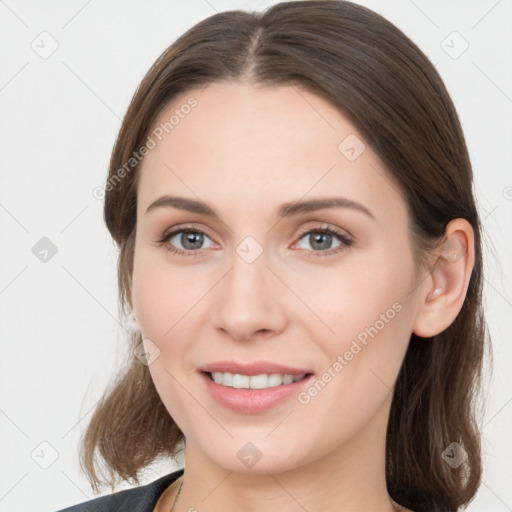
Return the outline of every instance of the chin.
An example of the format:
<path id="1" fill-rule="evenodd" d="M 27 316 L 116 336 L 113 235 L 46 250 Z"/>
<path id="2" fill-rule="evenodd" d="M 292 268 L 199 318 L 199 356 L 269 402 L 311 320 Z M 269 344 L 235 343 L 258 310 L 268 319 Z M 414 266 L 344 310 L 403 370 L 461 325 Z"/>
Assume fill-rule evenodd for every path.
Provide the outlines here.
<path id="1" fill-rule="evenodd" d="M 313 455 L 308 456 L 306 452 L 298 452 L 297 447 L 305 450 L 304 444 L 299 441 L 293 442 L 288 437 L 288 446 L 283 445 L 282 438 L 274 441 L 264 439 L 268 432 L 266 432 L 257 437 L 255 441 L 248 441 L 249 437 L 245 436 L 243 441 L 235 439 L 224 445 L 219 444 L 217 440 L 212 442 L 216 444 L 216 448 L 213 452 L 211 448 L 204 450 L 205 454 L 215 464 L 229 471 L 241 474 L 260 475 L 277 474 L 295 469 L 315 459 Z"/>

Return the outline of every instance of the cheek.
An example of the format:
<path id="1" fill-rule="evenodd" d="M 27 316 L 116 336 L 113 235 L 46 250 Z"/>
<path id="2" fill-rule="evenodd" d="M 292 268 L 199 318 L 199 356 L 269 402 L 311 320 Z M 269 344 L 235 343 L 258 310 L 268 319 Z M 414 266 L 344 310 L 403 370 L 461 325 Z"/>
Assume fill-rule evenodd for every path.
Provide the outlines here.
<path id="1" fill-rule="evenodd" d="M 384 345 L 386 340 L 397 341 L 396 334 L 403 331 L 402 324 L 410 322 L 409 313 L 404 312 L 411 301 L 410 294 L 414 285 L 414 267 L 412 259 L 408 253 L 399 258 L 391 249 L 386 253 L 358 254 L 349 260 L 341 262 L 339 266 L 314 270 L 316 274 L 297 279 L 294 286 L 298 296 L 302 296 L 312 311 L 328 330 L 324 329 L 317 319 L 314 324 L 319 328 L 317 336 L 325 340 L 325 349 L 330 353 L 349 348 L 351 341 L 357 339 L 363 343 L 374 338 L 380 340 L 379 345 Z"/>
<path id="2" fill-rule="evenodd" d="M 184 316 L 196 298 L 202 291 L 199 279 L 191 278 L 191 272 L 185 272 L 177 266 L 170 265 L 165 249 L 146 248 L 137 248 L 135 252 L 132 286 L 132 293 L 134 309 L 143 334 L 146 338 L 153 336 L 162 340 L 166 339 L 174 325 Z"/>
<path id="3" fill-rule="evenodd" d="M 331 390 L 323 396 L 327 400 L 346 402 L 342 409 L 351 410 L 363 401 L 379 401 L 390 391 L 394 384 L 407 349 L 412 329 L 414 309 L 411 297 L 414 275 L 414 264 L 408 254 L 398 260 L 396 255 L 390 253 L 387 257 L 383 255 L 350 267 L 350 271 L 331 272 L 320 290 L 309 292 L 308 303 L 330 330 L 322 329 L 316 337 L 325 356 L 325 368 L 324 379 Z M 310 334 L 311 339 L 316 339 L 312 328 Z M 339 394 L 330 395 L 336 388 Z M 372 406 L 362 409 L 371 410 Z M 316 321 L 315 326 L 322 326 Z M 318 386 L 323 389 L 321 381 Z"/>
<path id="4" fill-rule="evenodd" d="M 157 391 L 170 414 L 179 427 L 188 431 L 196 416 L 200 415 L 200 411 L 191 406 L 190 396 L 185 392 L 183 374 L 185 366 L 185 359 L 190 338 L 191 321 L 195 310 L 190 310 L 204 292 L 196 280 L 191 280 L 189 273 L 169 264 L 165 250 L 137 248 L 135 254 L 132 287 L 133 304 L 145 343 L 152 342 L 151 350 L 159 354 L 149 366 L 149 370 Z"/>
<path id="5" fill-rule="evenodd" d="M 352 296 L 346 296 L 342 293 L 343 298 L 336 301 L 324 301 L 324 319 L 335 333 L 317 338 L 324 354 L 325 364 L 317 378 L 298 398 L 303 428 L 316 438 L 319 448 L 327 450 L 333 440 L 341 444 L 357 434 L 384 407 L 389 406 L 394 385 L 407 349 L 410 336 L 413 310 L 407 299 L 407 291 L 397 292 L 396 282 L 391 277 Z"/>
<path id="6" fill-rule="evenodd" d="M 329 274 L 329 279 L 324 279 L 325 287 L 310 296 L 312 306 L 328 329 L 318 329 L 323 334 L 316 337 L 324 355 L 324 366 L 314 385 L 303 395 L 301 403 L 305 404 L 306 409 L 318 411 L 339 411 L 347 428 L 344 435 L 356 431 L 367 422 L 384 401 L 393 388 L 406 352 L 411 334 L 414 309 L 410 293 L 413 285 L 414 267 L 412 259 L 405 255 L 399 262 L 395 255 L 383 256 L 351 267 L 349 271 Z M 334 421 L 332 435 L 336 436 L 336 426 L 339 422 Z M 309 335 L 315 339 L 313 331 Z"/>

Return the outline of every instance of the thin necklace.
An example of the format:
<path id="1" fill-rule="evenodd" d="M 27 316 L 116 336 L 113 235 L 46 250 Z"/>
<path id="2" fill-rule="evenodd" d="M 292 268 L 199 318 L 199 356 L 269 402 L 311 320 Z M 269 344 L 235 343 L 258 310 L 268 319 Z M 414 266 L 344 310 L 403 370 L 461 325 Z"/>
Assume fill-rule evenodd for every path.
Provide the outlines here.
<path id="1" fill-rule="evenodd" d="M 174 502 L 170 511 L 170 512 L 174 512 L 176 504 L 177 504 L 178 500 L 179 497 L 182 489 L 183 484 L 183 480 L 182 480 L 179 487 L 178 492 L 175 498 Z"/>

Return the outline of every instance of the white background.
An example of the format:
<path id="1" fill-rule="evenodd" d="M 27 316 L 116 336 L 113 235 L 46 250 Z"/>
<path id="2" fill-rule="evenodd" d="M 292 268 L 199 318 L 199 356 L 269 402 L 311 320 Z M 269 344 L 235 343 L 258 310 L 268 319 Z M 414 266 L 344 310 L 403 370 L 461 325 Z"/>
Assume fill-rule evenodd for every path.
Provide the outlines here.
<path id="1" fill-rule="evenodd" d="M 158 55 L 189 27 L 218 11 L 236 8 L 259 10 L 275 2 L 192 0 L 186 2 L 99 0 L 46 1 L 0 0 L 0 344 L 0 512 L 53 511 L 94 497 L 77 464 L 78 440 L 93 407 L 124 354 L 124 339 L 117 320 L 116 252 L 103 222 L 101 201 L 94 198 L 91 191 L 105 181 L 111 148 L 134 90 Z M 512 2 L 508 0 L 449 1 L 395 0 L 384 2 L 366 1 L 359 2 L 383 14 L 408 34 L 438 67 L 460 113 L 474 167 L 478 202 L 486 235 L 486 304 L 495 357 L 484 425 L 485 472 L 481 488 L 469 511 L 512 511 L 512 344 L 510 339 L 512 310 L 511 276 L 512 170 Z M 441 43 L 455 30 L 470 44 L 457 60 L 447 54 Z M 40 262 L 31 249 L 42 237 L 48 237 L 59 250 L 47 263 Z M 59 44 L 57 50 L 45 60 L 30 47 L 38 43 L 44 30 Z M 174 469 L 172 463 L 155 467 L 145 475 L 144 484 Z M 460 50 L 463 40 L 452 35 L 445 42 Z M 59 456 L 46 470 L 38 465 L 51 462 L 54 449 Z"/>

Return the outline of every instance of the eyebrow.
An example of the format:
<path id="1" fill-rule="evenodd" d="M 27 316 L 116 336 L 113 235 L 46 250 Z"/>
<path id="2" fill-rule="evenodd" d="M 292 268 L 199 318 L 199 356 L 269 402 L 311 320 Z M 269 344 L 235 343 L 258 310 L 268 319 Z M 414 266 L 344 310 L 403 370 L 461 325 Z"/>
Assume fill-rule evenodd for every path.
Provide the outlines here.
<path id="1" fill-rule="evenodd" d="M 356 201 L 347 198 L 339 197 L 323 198 L 299 201 L 294 201 L 282 204 L 277 211 L 277 215 L 281 218 L 289 217 L 322 209 L 343 208 L 351 209 L 365 214 L 376 222 L 376 219 L 372 212 L 362 204 Z M 220 217 L 214 209 L 204 202 L 189 198 L 165 195 L 152 202 L 146 209 L 146 214 L 153 210 L 163 207 L 179 209 L 200 214 L 220 220 Z"/>

